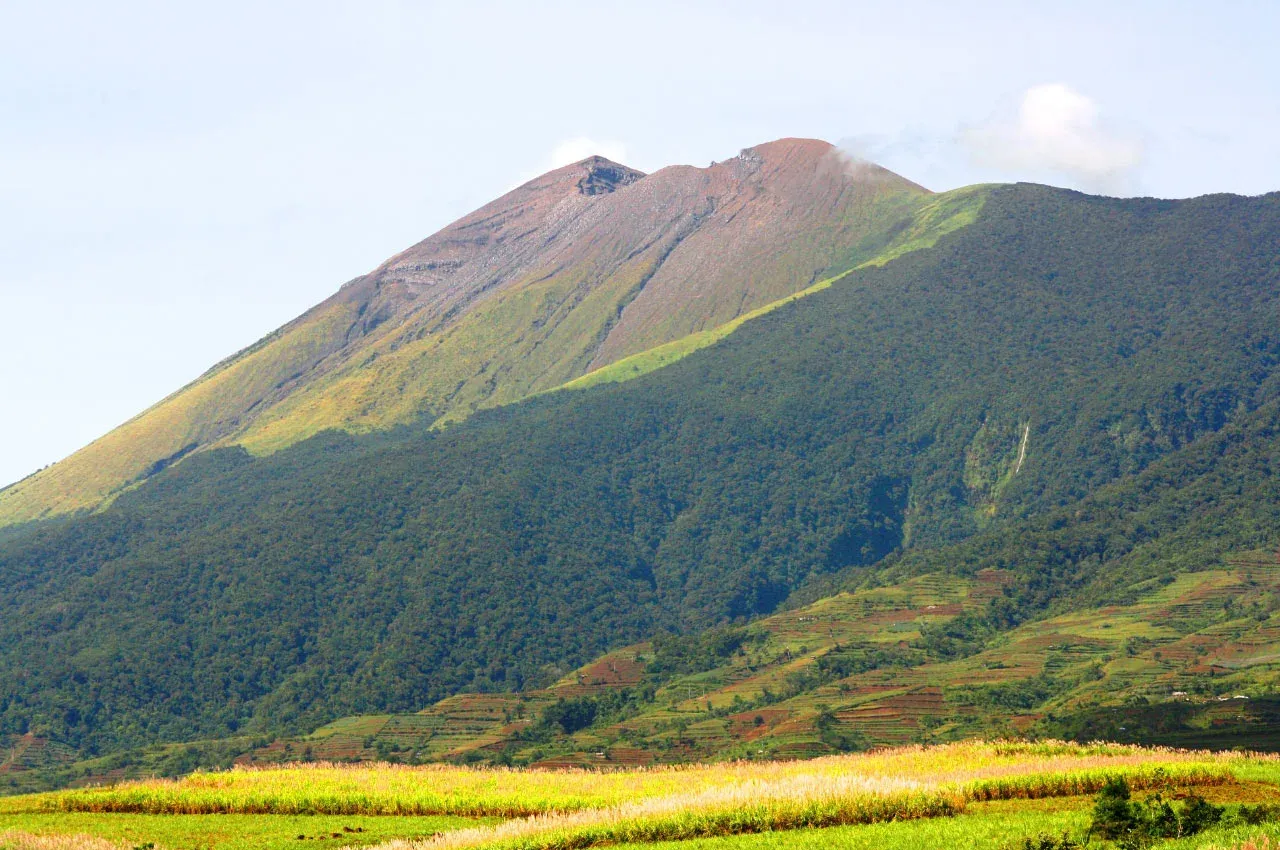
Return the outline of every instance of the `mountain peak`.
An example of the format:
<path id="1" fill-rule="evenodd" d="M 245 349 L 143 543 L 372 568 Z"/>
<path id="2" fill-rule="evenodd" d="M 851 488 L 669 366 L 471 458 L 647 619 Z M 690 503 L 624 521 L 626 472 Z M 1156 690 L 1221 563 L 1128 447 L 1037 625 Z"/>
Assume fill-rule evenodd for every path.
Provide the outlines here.
<path id="1" fill-rule="evenodd" d="M 592 155 L 575 163 L 570 167 L 585 173 L 577 182 L 578 191 L 585 195 L 607 194 L 641 179 L 646 175 L 642 172 L 612 161 L 602 156 Z"/>
<path id="2" fill-rule="evenodd" d="M 838 149 L 834 145 L 823 140 L 797 137 L 785 137 L 744 149 L 743 154 L 752 153 L 766 160 L 776 160 L 786 158 L 820 158 Z"/>
<path id="3" fill-rule="evenodd" d="M 847 179 L 860 186 L 887 184 L 909 191 L 927 193 L 927 189 L 875 163 L 859 158 L 840 147 L 819 139 L 787 137 L 745 148 L 736 159 L 751 163 L 756 170 L 776 172 L 812 172 L 822 185 L 842 185 Z"/>

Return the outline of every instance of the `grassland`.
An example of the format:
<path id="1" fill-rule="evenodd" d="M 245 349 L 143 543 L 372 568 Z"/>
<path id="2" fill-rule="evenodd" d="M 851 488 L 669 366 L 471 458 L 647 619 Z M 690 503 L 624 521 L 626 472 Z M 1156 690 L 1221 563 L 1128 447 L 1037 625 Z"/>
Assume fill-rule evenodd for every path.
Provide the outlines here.
<path id="1" fill-rule="evenodd" d="M 106 815 L 90 813 L 27 813 L 0 815 L 0 847 L 8 847 L 3 836 L 7 833 L 12 836 L 10 843 L 20 846 L 34 842 L 29 838 L 19 839 L 15 836 L 87 836 L 112 846 L 135 847 L 152 844 L 167 848 L 215 848 L 222 850 L 281 850 L 285 848 L 334 848 L 374 844 L 396 838 L 427 838 L 441 832 L 475 824 L 474 820 L 452 817 L 412 817 L 269 815 L 224 814 L 212 815 Z"/>
<path id="2" fill-rule="evenodd" d="M 1268 757 L 1108 745 L 1078 745 L 1059 743 L 970 742 L 937 747 L 915 747 L 797 762 L 739 762 L 617 771 L 533 771 L 497 768 L 316 765 L 283 769 L 244 769 L 4 799 L 0 805 L 0 847 L 35 848 L 48 835 L 76 836 L 121 847 L 279 847 L 312 844 L 358 846 L 382 842 L 386 850 L 444 848 L 577 848 L 599 846 L 773 847 L 784 846 L 919 847 L 940 841 L 960 847 L 999 846 L 989 842 L 1046 832 L 1082 831 L 1088 800 L 1108 779 L 1123 774 L 1133 788 L 1172 794 L 1191 789 L 1225 803 L 1280 802 L 1280 762 Z"/>
<path id="3" fill-rule="evenodd" d="M 1059 744 L 960 744 L 932 748 L 916 747 L 803 761 L 735 762 L 617 771 L 570 770 L 550 771 L 434 765 L 421 766 L 320 764 L 195 773 L 178 780 L 153 780 L 0 799 L 0 813 L 30 811 L 128 812 L 158 814 L 203 814 L 232 813 L 498 816 L 507 818 L 601 809 L 633 802 L 748 788 L 765 795 L 776 787 L 799 788 L 849 779 L 877 783 L 875 790 L 896 791 L 946 788 L 978 800 L 1055 796 L 1092 791 L 1117 770 L 1132 775 L 1134 784 L 1145 784 L 1148 768 L 1160 767 L 1166 774 L 1182 772 L 1198 781 L 1212 782 L 1225 777 L 1233 758 L 1190 751 L 1144 750 L 1136 747 Z M 800 791 L 781 795 L 791 800 Z"/>
<path id="4" fill-rule="evenodd" d="M 774 850 L 821 850 L 827 848 L 862 850 L 944 848 L 951 850 L 991 850 L 995 848 L 1020 848 L 1018 842 L 1034 836 L 1072 836 L 1079 839 L 1089 830 L 1091 798 L 1057 798 L 1036 806 L 1025 802 L 973 804 L 962 816 L 790 832 L 752 834 L 681 841 L 621 844 L 619 850 Z M 1189 839 L 1164 842 L 1160 850 L 1233 850 L 1251 840 L 1280 835 L 1280 825 L 1231 825 Z M 1096 848 L 1106 846 L 1098 841 Z"/>

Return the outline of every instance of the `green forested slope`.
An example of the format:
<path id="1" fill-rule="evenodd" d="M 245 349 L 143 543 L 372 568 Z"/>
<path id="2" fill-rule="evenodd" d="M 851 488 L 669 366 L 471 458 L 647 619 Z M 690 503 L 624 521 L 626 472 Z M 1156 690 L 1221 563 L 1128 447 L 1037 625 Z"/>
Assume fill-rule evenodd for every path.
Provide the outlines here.
<path id="1" fill-rule="evenodd" d="M 617 766 L 681 760 L 812 755 L 871 746 L 1026 734 L 1209 747 L 1280 749 L 1280 479 L 1280 407 L 1273 402 L 1077 503 L 941 549 L 910 551 L 873 568 L 830 574 L 797 596 L 828 594 L 752 622 L 679 636 L 667 635 L 607 654 L 545 688 L 513 694 L 461 694 L 412 714 L 346 717 L 305 736 L 259 745 L 245 756 L 256 762 L 305 759 L 481 760 L 550 766 Z"/>
<path id="2" fill-rule="evenodd" d="M 1076 501 L 1274 402 L 1280 319 L 1280 199 L 1215 196 L 1182 202 L 1109 200 L 1021 184 L 993 191 L 977 221 L 929 249 L 851 274 L 828 289 L 763 315 L 711 347 L 630 382 L 544 396 L 435 432 L 423 424 L 361 437 L 327 433 L 264 459 L 228 449 L 193 458 L 124 497 L 102 515 L 27 532 L 0 545 L 0 732 L 36 731 L 91 751 L 158 740 L 304 727 L 344 714 L 416 709 L 457 690 L 509 689 L 546 682 L 604 650 L 665 630 L 687 630 L 772 610 L 797 587 L 827 575 L 854 582 L 860 569 L 903 547 L 918 553 L 992 528 L 983 547 L 1020 539 L 1012 523 Z M 1029 576 L 1016 612 L 1040 611 L 1076 584 Z M 1092 577 L 1082 550 L 1061 557 L 1060 573 Z M 986 622 L 976 617 L 953 641 L 981 640 Z"/>

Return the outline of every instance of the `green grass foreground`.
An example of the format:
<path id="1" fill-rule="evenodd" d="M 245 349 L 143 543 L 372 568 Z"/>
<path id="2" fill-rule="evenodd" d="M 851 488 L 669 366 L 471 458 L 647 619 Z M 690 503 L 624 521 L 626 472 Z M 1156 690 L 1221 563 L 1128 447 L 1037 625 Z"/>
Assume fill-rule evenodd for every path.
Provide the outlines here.
<path id="1" fill-rule="evenodd" d="M 1090 818 L 1087 797 L 1054 801 L 1054 807 L 1030 806 L 1022 800 L 1012 804 L 976 804 L 965 814 L 954 818 L 885 823 L 814 830 L 754 834 L 692 840 L 617 845 L 617 850 L 788 850 L 927 850 L 998 850 L 1018 848 L 1019 841 L 1035 836 L 1068 834 L 1078 839 L 1086 832 Z M 1226 826 L 1187 839 L 1170 841 L 1155 845 L 1161 850 L 1235 850 L 1260 839 L 1280 840 L 1280 824 L 1257 826 Z M 1100 850 L 1109 845 L 1095 841 L 1090 847 Z M 1275 850 L 1259 843 L 1255 850 Z"/>
<path id="2" fill-rule="evenodd" d="M 453 817 L 412 817 L 269 815 L 222 814 L 216 815 L 178 815 L 67 813 L 0 814 L 0 847 L 8 848 L 4 834 L 22 834 L 38 836 L 88 836 L 131 848 L 152 844 L 164 848 L 203 848 L 207 850 L 295 850 L 299 848 L 332 848 L 366 846 L 396 838 L 409 839 L 428 838 L 438 833 L 476 824 L 475 820 Z M 9 842 L 16 845 L 18 839 L 10 837 Z"/>
<path id="3" fill-rule="evenodd" d="M 956 817 L 913 821 L 900 821 L 782 833 L 778 832 L 699 839 L 690 841 L 622 844 L 619 848 L 657 850 L 772 850 L 776 848 L 815 850 L 834 847 L 843 850 L 879 850 L 883 848 L 946 848 L 950 850 L 975 850 L 998 847 L 1023 837 L 1042 833 L 1083 832 L 1089 823 L 1088 807 L 1082 798 L 1053 801 L 1054 806 L 1034 805 L 1020 800 L 1016 804 L 998 803 L 973 804 L 965 814 Z"/>

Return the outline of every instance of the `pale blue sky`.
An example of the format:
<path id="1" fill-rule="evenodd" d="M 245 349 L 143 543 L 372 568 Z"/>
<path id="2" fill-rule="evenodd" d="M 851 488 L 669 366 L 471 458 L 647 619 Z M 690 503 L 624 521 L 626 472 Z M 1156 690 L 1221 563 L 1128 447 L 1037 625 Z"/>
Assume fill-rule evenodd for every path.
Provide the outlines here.
<path id="1" fill-rule="evenodd" d="M 1280 4 L 1269 2 L 883 3 L 600 3 L 224 2 L 215 4 L 0 1 L 0 405 L 0 484 L 71 452 L 333 292 L 338 285 L 535 173 L 594 148 L 646 171 L 676 161 L 701 165 L 778 136 L 812 136 L 840 142 L 935 190 L 986 180 L 1030 179 L 1113 193 L 1180 197 L 1218 191 L 1255 194 L 1280 188 Z"/>

